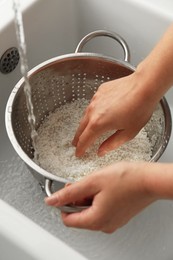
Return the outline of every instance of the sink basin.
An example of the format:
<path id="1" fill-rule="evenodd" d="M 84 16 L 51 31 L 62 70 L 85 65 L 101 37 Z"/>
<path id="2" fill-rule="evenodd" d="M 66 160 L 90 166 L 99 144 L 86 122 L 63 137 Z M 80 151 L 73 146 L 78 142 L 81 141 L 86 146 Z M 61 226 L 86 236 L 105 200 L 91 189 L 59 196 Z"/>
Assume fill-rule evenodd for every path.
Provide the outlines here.
<path id="1" fill-rule="evenodd" d="M 81 255 L 61 241 L 40 227 L 32 221 L 1 200 L 0 201 L 0 208 L 1 206 L 0 215 L 0 243 L 1 259 L 4 260 L 12 259 L 23 260 L 39 260 L 55 259 L 57 256 L 61 259 L 76 259 L 82 260 L 86 259 Z"/>
<path id="2" fill-rule="evenodd" d="M 46 206 L 43 201 L 45 196 L 37 182 L 14 151 L 7 137 L 4 120 L 5 108 L 8 97 L 14 86 L 21 77 L 18 64 L 15 70 L 8 74 L 0 74 L 0 118 L 1 122 L 0 135 L 0 221 L 3 229 L 0 228 L 0 241 L 4 250 L 1 256 L 2 260 L 10 259 L 16 252 L 17 259 L 54 259 L 61 255 L 61 259 L 69 259 L 69 255 L 73 259 L 91 259 L 142 260 L 147 259 L 168 260 L 173 258 L 172 244 L 173 236 L 173 201 L 160 201 L 147 208 L 121 229 L 110 235 L 98 232 L 93 232 L 65 227 L 61 222 L 60 213 L 57 209 Z M 98 0 L 54 0 L 50 1 L 42 0 L 22 0 L 22 6 L 28 54 L 29 66 L 31 68 L 45 60 L 66 53 L 73 53 L 80 39 L 89 32 L 99 29 L 109 29 L 121 35 L 127 42 L 130 48 L 132 65 L 136 65 L 149 53 L 173 19 L 173 13 L 169 12 L 173 5 L 172 0 L 163 1 L 147 0 L 119 0 L 115 1 L 109 0 L 102 1 Z M 4 1 L 0 0 L 0 35 L 1 40 L 0 47 L 0 57 L 9 47 L 16 47 L 16 39 L 13 21 L 13 14 L 10 0 Z M 109 39 L 99 38 L 90 42 L 84 47 L 84 51 L 105 53 L 114 57 L 123 59 L 122 49 L 114 42 Z M 160 161 L 165 162 L 173 162 L 172 153 L 173 136 L 172 135 L 169 144 Z M 38 248 L 42 242 L 43 250 L 47 240 L 47 254 L 40 255 L 32 243 L 32 236 L 39 239 Z M 171 90 L 165 95 L 173 112 L 173 94 Z M 19 228 L 10 233 L 8 226 L 12 229 L 16 222 Z M 27 233 L 24 244 L 21 239 L 23 230 Z"/>

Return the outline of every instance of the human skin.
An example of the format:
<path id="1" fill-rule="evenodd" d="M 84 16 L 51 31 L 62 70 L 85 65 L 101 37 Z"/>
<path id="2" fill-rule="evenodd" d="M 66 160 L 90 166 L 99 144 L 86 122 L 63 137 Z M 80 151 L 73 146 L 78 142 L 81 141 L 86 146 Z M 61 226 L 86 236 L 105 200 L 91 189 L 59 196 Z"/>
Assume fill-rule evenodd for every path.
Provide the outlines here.
<path id="1" fill-rule="evenodd" d="M 142 163 L 120 162 L 101 169 L 84 178 L 80 181 L 74 183 L 55 193 L 50 197 L 46 198 L 45 201 L 48 205 L 57 207 L 76 202 L 77 205 L 80 199 L 80 202 L 89 198 L 92 202 L 91 206 L 81 212 L 69 214 L 65 213 L 62 213 L 62 218 L 65 225 L 71 227 L 102 231 L 110 234 L 130 221 L 129 220 L 140 212 L 150 204 L 160 199 L 173 199 L 173 164 L 149 163 Z"/>
<path id="2" fill-rule="evenodd" d="M 133 138 L 147 122 L 151 116 L 155 107 L 161 98 L 173 84 L 173 24 L 168 29 L 151 53 L 138 65 L 136 71 L 132 74 L 126 77 L 105 83 L 100 86 L 87 108 L 74 137 L 73 143 L 76 147 L 76 156 L 83 156 L 85 152 L 95 141 L 100 135 L 109 130 L 115 130 L 115 133 L 102 143 L 98 151 L 98 155 L 102 156 L 109 151 L 118 147 Z M 90 207 L 79 213 L 74 213 L 70 214 L 62 213 L 62 217 L 64 224 L 68 226 L 96 230 L 100 230 L 104 232 L 111 233 L 124 225 L 137 214 L 152 203 L 160 199 L 173 199 L 173 164 L 134 162 L 119 162 L 94 172 L 80 181 L 66 187 L 55 193 L 44 201 L 49 205 L 57 207 L 76 202 L 77 203 L 89 198 L 92 202 Z"/>
<path id="3" fill-rule="evenodd" d="M 135 73 L 125 77 L 105 83 L 101 85 L 88 106 L 76 132 L 73 143 L 76 147 L 76 156 L 78 157 L 83 156 L 85 152 L 96 140 L 100 136 L 105 132 L 109 130 L 115 130 L 115 133 L 106 141 L 102 144 L 98 151 L 98 155 L 101 156 L 107 152 L 114 149 L 133 138 L 146 123 L 149 119 L 157 103 L 173 83 L 173 76 L 172 72 L 173 64 L 173 53 L 172 49 L 173 35 L 173 26 L 171 26 L 153 50 L 146 59 L 137 66 Z"/>

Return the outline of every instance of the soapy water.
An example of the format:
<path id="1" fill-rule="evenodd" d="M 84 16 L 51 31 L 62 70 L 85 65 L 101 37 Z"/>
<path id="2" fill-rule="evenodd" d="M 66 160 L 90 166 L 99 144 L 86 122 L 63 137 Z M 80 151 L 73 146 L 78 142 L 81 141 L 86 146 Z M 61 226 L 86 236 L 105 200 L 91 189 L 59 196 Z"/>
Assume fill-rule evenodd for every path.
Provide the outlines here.
<path id="1" fill-rule="evenodd" d="M 29 69 L 28 65 L 27 54 L 27 50 L 25 38 L 24 28 L 21 10 L 19 0 L 13 0 L 14 19 L 15 23 L 16 34 L 18 45 L 19 52 L 20 56 L 20 65 L 21 63 L 20 70 L 22 75 L 24 79 L 24 91 L 26 99 L 26 103 L 28 112 L 28 121 L 31 128 L 31 137 L 36 156 L 38 159 L 38 153 L 36 149 L 35 150 L 36 145 L 37 133 L 35 126 L 36 122 L 36 119 L 34 113 L 34 109 L 33 105 L 32 100 L 31 86 L 29 81 L 28 74 Z"/>

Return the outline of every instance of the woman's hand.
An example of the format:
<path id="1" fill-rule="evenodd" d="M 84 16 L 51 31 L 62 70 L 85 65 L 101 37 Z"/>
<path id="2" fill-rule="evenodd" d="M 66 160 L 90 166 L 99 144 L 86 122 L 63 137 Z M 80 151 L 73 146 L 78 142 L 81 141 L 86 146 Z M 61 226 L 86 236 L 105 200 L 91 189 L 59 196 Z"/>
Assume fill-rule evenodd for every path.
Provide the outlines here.
<path id="1" fill-rule="evenodd" d="M 88 199 L 92 200 L 92 204 L 89 208 L 82 211 L 83 212 L 69 214 L 65 213 L 62 213 L 62 217 L 64 224 L 68 226 L 93 230 L 99 230 L 107 233 L 111 233 L 124 225 L 134 216 L 156 199 L 147 189 L 145 185 L 145 175 L 140 172 L 148 172 L 148 168 L 153 165 L 149 163 L 131 163 L 121 162 L 104 168 L 86 177 L 80 181 L 68 186 L 61 190 L 55 193 L 44 201 L 49 205 L 57 207 L 73 203 L 79 204 L 77 203 Z"/>
<path id="2" fill-rule="evenodd" d="M 76 156 L 83 156 L 85 152 L 96 140 L 99 137 L 104 133 L 110 130 L 114 130 L 116 132 L 102 143 L 98 151 L 98 155 L 102 156 L 106 153 L 118 147 L 136 136 L 137 134 L 150 118 L 155 107 L 156 103 L 149 95 L 142 90 L 142 83 L 136 72 L 128 76 L 105 83 L 101 85 L 88 106 L 78 128 L 73 141 L 73 145 L 76 146 Z"/>
<path id="3" fill-rule="evenodd" d="M 149 119 L 153 111 L 156 104 L 168 89 L 172 86 L 173 82 L 172 70 L 173 64 L 173 53 L 172 49 L 173 35 L 173 25 L 171 25 L 158 43 L 148 56 L 138 65 L 136 71 L 129 76 L 102 84 L 92 99 L 90 104 L 86 110 L 85 114 L 81 121 L 78 129 L 74 138 L 73 143 L 76 147 L 76 156 L 82 156 L 88 147 L 94 143 L 96 139 L 108 130 L 113 130 L 116 132 L 103 143 L 99 149 L 98 154 L 100 156 L 111 150 L 116 148 L 125 142 L 133 138 L 146 123 Z"/>
<path id="4" fill-rule="evenodd" d="M 105 83 L 100 87 L 94 96 L 84 115 L 74 138 L 73 143 L 76 147 L 76 156 L 82 156 L 88 147 L 93 144 L 98 137 L 108 130 L 117 131 L 101 145 L 98 152 L 99 155 L 103 155 L 107 152 L 119 146 L 125 142 L 133 138 L 146 123 L 149 119 L 157 103 L 167 90 L 172 86 L 173 82 L 172 70 L 173 64 L 173 53 L 172 49 L 173 35 L 173 24 L 166 32 L 162 38 L 153 50 L 144 61 L 140 63 L 135 72 L 129 76 Z M 62 217 L 65 225 L 75 227 L 96 230 L 100 230 L 110 233 L 127 223 L 130 219 L 151 203 L 158 199 L 173 199 L 173 164 L 145 163 L 134 163 L 120 162 L 97 171 L 77 182 L 55 193 L 50 197 L 45 199 L 47 204 L 58 207 L 83 201 L 92 200 L 91 206 L 79 213 L 66 214 L 62 212 Z"/>

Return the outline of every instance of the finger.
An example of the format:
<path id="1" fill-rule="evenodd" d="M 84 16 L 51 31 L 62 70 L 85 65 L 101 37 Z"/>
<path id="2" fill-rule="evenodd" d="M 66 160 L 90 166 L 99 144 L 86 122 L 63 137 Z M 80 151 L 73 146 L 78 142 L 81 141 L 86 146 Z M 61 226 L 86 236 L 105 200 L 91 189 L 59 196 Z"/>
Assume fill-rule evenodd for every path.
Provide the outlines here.
<path id="1" fill-rule="evenodd" d="M 86 127 L 88 123 L 88 117 L 86 113 L 85 116 L 82 118 L 78 127 L 75 135 L 72 142 L 72 145 L 77 146 L 77 145 L 79 138 L 83 132 Z"/>
<path id="2" fill-rule="evenodd" d="M 129 131 L 123 130 L 117 130 L 117 131 L 102 143 L 98 150 L 98 154 L 99 156 L 103 156 L 108 152 L 113 150 L 116 149 L 122 145 L 126 142 L 132 139 L 132 134 L 129 133 Z M 134 137 L 134 134 L 133 135 Z"/>
<path id="3" fill-rule="evenodd" d="M 96 140 L 98 138 L 104 133 L 104 129 L 96 130 L 94 127 L 90 127 L 90 125 L 88 125 L 83 132 L 80 137 L 77 144 L 76 149 L 76 156 L 79 157 L 83 156 L 85 152 Z"/>
<path id="4" fill-rule="evenodd" d="M 76 201 L 85 200 L 83 199 L 88 198 L 97 194 L 98 190 L 98 189 L 92 180 L 91 176 L 89 176 L 78 182 L 74 183 L 71 185 L 67 186 L 64 188 L 56 192 L 52 195 L 49 197 L 45 198 L 46 205 L 47 204 L 53 206 L 61 206 L 73 203 Z"/>
<path id="5" fill-rule="evenodd" d="M 81 212 L 74 213 L 70 214 L 64 213 L 61 214 L 63 222 L 66 226 L 71 227 L 86 229 L 95 230 L 97 229 L 93 222 L 94 222 L 93 220 L 96 214 L 92 207 L 86 209 Z"/>
<path id="6" fill-rule="evenodd" d="M 72 204 L 79 206 L 85 206 L 93 204 L 92 203 L 92 198 L 88 198 L 90 197 L 86 198 L 82 200 L 80 199 L 79 201 L 75 201 L 74 203 L 71 204 L 74 205 Z M 66 187 L 72 184 L 73 183 L 66 183 L 64 187 Z"/>
<path id="7" fill-rule="evenodd" d="M 94 196 L 93 204 L 88 208 L 80 212 L 70 214 L 64 213 L 62 213 L 62 218 L 65 225 L 69 227 L 73 227 L 86 229 L 95 230 L 101 230 L 105 223 L 105 218 L 104 207 L 102 207 L 100 206 L 102 201 L 101 194 L 102 193 L 99 193 Z"/>
<path id="8" fill-rule="evenodd" d="M 64 187 L 70 186 L 72 183 L 66 183 Z"/>

